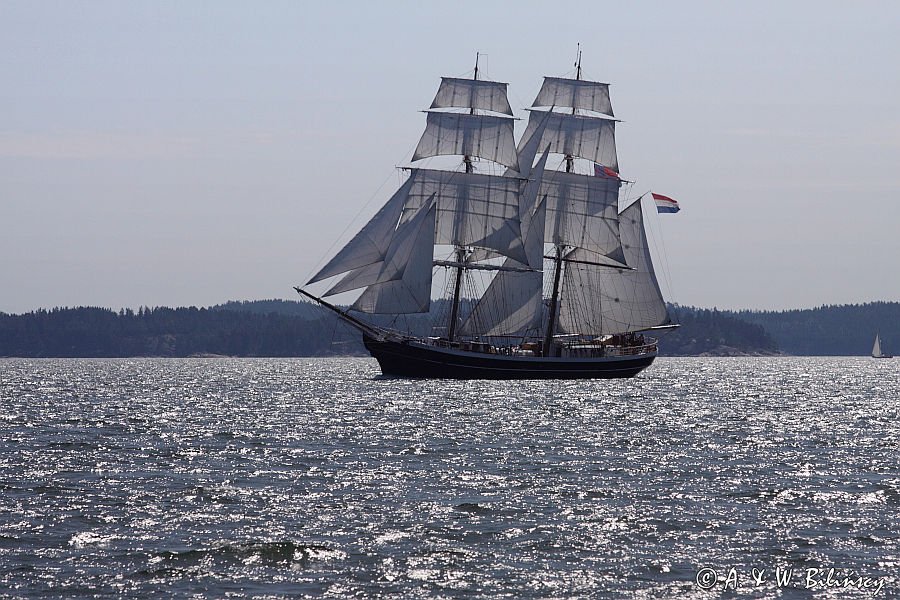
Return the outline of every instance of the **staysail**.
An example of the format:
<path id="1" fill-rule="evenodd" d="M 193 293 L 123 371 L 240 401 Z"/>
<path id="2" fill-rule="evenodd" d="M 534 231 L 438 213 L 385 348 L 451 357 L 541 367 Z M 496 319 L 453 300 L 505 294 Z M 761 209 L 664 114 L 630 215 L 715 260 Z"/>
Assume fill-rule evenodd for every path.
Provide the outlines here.
<path id="1" fill-rule="evenodd" d="M 353 309 L 367 313 L 400 314 L 427 312 L 430 306 L 434 236 L 435 208 L 433 203 L 419 208 L 409 221 L 398 228 L 400 235 L 394 236 L 376 283 L 369 285 L 353 305 Z"/>
<path id="2" fill-rule="evenodd" d="M 307 283 L 314 283 L 330 277 L 382 261 L 390 244 L 407 199 L 411 184 L 408 180 L 360 231 L 317 273 Z"/>
<path id="3" fill-rule="evenodd" d="M 623 262 L 619 229 L 619 218 L 617 213 L 619 186 L 619 180 L 612 178 L 595 177 L 575 173 L 553 172 L 544 175 L 540 195 L 547 197 L 547 217 L 545 238 L 547 242 L 570 249 L 577 248 L 601 256 L 607 256 L 619 262 Z"/>

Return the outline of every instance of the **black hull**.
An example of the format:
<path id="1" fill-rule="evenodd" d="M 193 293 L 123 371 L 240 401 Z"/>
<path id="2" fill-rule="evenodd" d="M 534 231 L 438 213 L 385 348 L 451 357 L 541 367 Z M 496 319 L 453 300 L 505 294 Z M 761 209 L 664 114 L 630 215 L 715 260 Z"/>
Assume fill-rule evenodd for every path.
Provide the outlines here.
<path id="1" fill-rule="evenodd" d="M 554 358 L 496 355 L 461 351 L 435 347 L 413 341 L 379 341 L 364 333 L 363 339 L 365 347 L 378 362 L 384 375 L 414 378 L 478 379 L 568 379 L 631 378 L 654 362 L 655 353 L 627 356 L 614 356 L 599 358 Z"/>

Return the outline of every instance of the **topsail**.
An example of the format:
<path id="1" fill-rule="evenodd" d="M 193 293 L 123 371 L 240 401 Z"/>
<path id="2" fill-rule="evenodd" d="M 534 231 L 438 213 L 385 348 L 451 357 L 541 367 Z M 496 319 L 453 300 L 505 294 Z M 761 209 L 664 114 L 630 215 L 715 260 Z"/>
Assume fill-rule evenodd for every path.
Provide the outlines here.
<path id="1" fill-rule="evenodd" d="M 427 115 L 427 127 L 412 157 L 413 161 L 440 155 L 463 155 L 484 158 L 518 170 L 512 119 L 494 116 L 456 113 L 430 112 Z"/>
<path id="2" fill-rule="evenodd" d="M 580 109 L 601 113 L 611 117 L 614 116 L 610 100 L 608 84 L 576 79 L 567 79 L 555 77 L 545 77 L 544 82 L 532 106 L 537 107 L 550 107 Z"/>
<path id="3" fill-rule="evenodd" d="M 585 159 L 609 167 L 618 173 L 619 168 L 615 142 L 615 121 L 596 117 L 541 111 L 532 111 L 529 116 L 529 124 L 522 140 L 528 140 L 535 129 L 543 124 L 544 132 L 538 144 L 539 149 L 549 145 L 552 152 Z"/>
<path id="4" fill-rule="evenodd" d="M 507 84 L 498 82 L 473 79 L 465 79 L 444 77 L 430 108 L 467 108 L 471 110 L 486 110 L 512 116 L 513 113 L 507 98 Z"/>

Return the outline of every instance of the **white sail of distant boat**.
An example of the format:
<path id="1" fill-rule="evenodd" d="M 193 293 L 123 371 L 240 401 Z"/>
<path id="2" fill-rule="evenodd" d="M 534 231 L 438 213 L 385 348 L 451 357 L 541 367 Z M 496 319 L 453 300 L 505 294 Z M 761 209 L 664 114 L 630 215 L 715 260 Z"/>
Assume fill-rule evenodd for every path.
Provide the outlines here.
<path id="1" fill-rule="evenodd" d="M 886 354 L 883 351 L 880 338 L 880 336 L 877 332 L 876 335 L 872 351 L 872 358 L 892 358 L 892 355 Z"/>

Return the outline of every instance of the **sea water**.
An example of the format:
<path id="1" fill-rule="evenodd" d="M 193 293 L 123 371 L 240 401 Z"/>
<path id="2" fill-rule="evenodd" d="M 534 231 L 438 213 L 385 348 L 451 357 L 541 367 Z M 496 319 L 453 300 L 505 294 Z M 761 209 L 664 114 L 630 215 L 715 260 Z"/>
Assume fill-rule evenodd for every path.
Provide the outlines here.
<path id="1" fill-rule="evenodd" d="M 899 597 L 900 586 L 900 360 L 777 357 L 661 359 L 635 379 L 608 381 L 453 381 L 383 379 L 372 359 L 0 360 L 0 596 L 12 598 L 205 596 L 209 597 L 594 598 L 835 597 Z"/>

